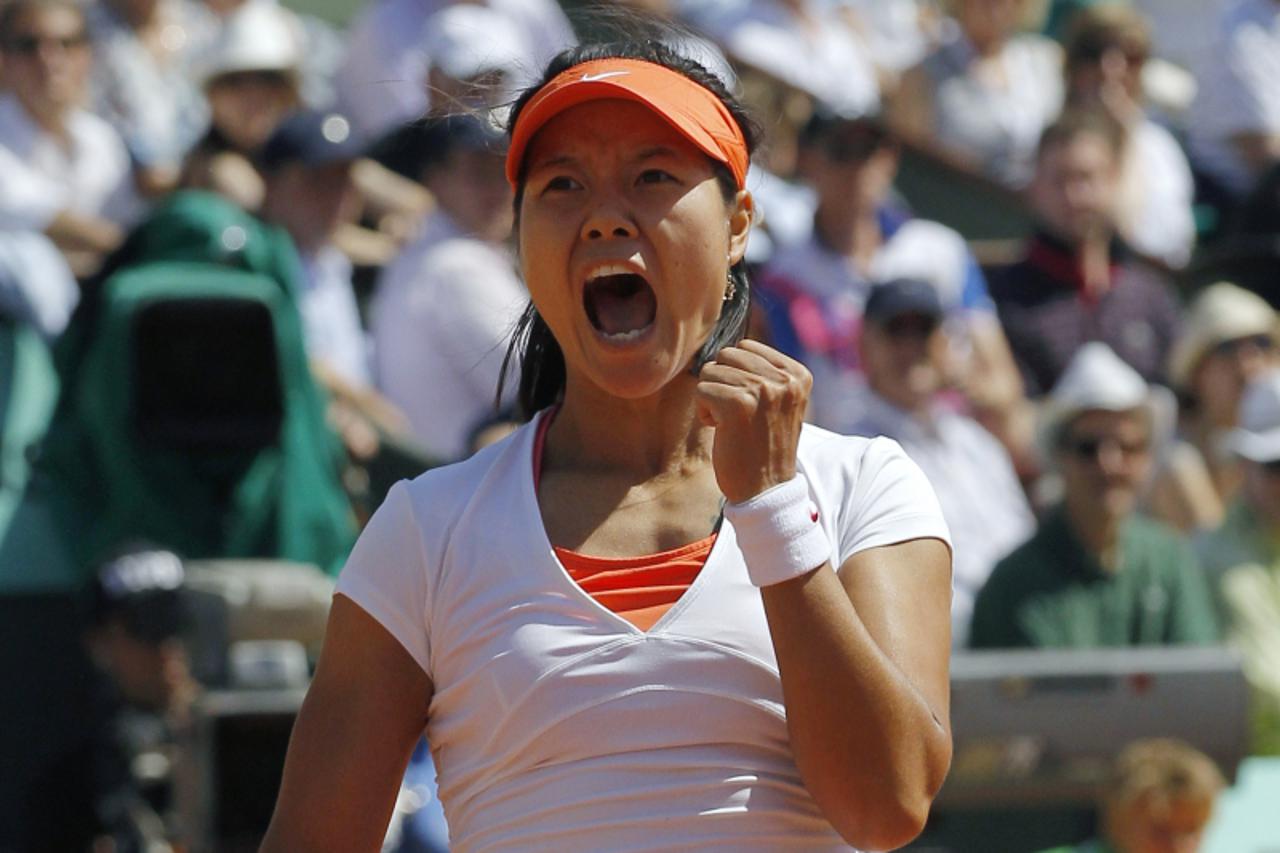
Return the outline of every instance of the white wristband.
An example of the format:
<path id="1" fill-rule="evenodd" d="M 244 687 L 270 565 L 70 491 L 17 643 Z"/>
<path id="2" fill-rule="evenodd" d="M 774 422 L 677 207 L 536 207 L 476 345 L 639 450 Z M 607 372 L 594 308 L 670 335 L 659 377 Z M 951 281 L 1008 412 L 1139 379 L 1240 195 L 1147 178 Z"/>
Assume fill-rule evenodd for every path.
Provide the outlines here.
<path id="1" fill-rule="evenodd" d="M 800 473 L 790 480 L 774 486 L 742 503 L 725 505 L 724 515 L 731 523 L 746 564 L 749 579 L 757 587 L 769 586 L 801 576 L 826 563 L 831 557 L 830 543 L 819 521 L 817 507 L 810 499 L 807 479 Z"/>

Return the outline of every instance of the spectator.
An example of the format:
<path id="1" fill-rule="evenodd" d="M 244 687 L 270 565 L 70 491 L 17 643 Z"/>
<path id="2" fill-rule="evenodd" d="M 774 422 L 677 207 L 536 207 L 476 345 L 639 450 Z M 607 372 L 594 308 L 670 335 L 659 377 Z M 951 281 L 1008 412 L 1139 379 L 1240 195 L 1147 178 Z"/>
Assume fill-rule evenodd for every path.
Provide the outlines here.
<path id="1" fill-rule="evenodd" d="M 1161 423 L 1160 398 L 1102 342 L 1083 345 L 1045 403 L 1043 441 L 1061 472 L 1064 500 L 1041 521 L 1034 536 L 997 565 L 976 599 L 969 643 L 975 647 L 1088 647 L 1215 642 L 1217 634 L 1211 594 L 1191 549 L 1171 531 L 1136 514 L 1137 502 L 1151 466 L 1152 447 Z"/>
<path id="2" fill-rule="evenodd" d="M 1120 185 L 1121 141 L 1116 123 L 1101 112 L 1070 112 L 1046 129 L 1041 141 L 1030 196 L 1040 226 L 1027 245 L 1024 259 L 991 275 L 991 290 L 1005 331 L 1030 395 L 1039 397 L 1055 384 L 1070 358 L 1084 342 L 1096 340 L 1105 343 L 1148 382 L 1162 381 L 1170 347 L 1178 331 L 1179 313 L 1168 279 L 1134 258 L 1118 235 L 1115 214 Z"/>
<path id="3" fill-rule="evenodd" d="M 1129 6 L 1105 2 L 1080 13 L 1072 24 L 1066 46 L 1066 90 L 1068 107 L 1105 109 L 1125 131 L 1117 219 L 1118 232 L 1137 250 L 1179 268 L 1188 262 L 1196 231 L 1191 209 L 1194 192 L 1193 179 L 1185 155 L 1169 131 L 1146 116 L 1143 106 L 1143 72 L 1152 47 L 1147 21 Z"/>
<path id="4" fill-rule="evenodd" d="M 208 10 L 188 0 L 104 0 L 86 7 L 96 58 L 92 100 L 94 111 L 106 118 L 119 131 L 135 164 L 145 195 L 158 195 L 171 189 L 178 179 L 181 161 L 207 124 L 207 107 L 196 85 L 192 65 L 212 39 L 216 27 Z"/>
<path id="5" fill-rule="evenodd" d="M 1164 738 L 1152 738 L 1132 742 L 1117 756 L 1100 802 L 1101 839 L 1043 853 L 1190 853 L 1199 849 L 1219 795 L 1226 785 L 1222 773 L 1208 756 L 1181 741 Z"/>
<path id="6" fill-rule="evenodd" d="M 76 4 L 62 0 L 13 0 L 0 9 L 0 40 L 7 90 L 0 97 L 0 231 L 41 231 L 69 255 L 99 255 L 115 249 L 122 237 L 122 229 L 137 212 L 128 156 L 120 139 L 107 123 L 81 108 L 92 64 L 83 13 Z"/>
<path id="7" fill-rule="evenodd" d="M 1275 84 L 1280 71 L 1280 5 L 1272 0 L 1237 0 L 1224 8 L 1204 66 L 1195 70 L 1200 84 L 1189 124 L 1189 144 L 1193 161 L 1211 186 L 1210 194 L 1228 206 L 1241 201 L 1266 173 L 1280 161 L 1280 88 Z"/>
<path id="8" fill-rule="evenodd" d="M 352 166 L 361 152 L 348 119 L 340 114 L 301 110 L 283 121 L 263 147 L 260 163 L 267 182 L 262 211 L 263 218 L 287 230 L 301 258 L 304 272 L 299 302 L 308 356 L 356 387 L 371 384 L 367 348 L 353 289 L 351 261 L 332 243 L 339 226 L 357 219 L 359 202 L 352 180 Z"/>
<path id="9" fill-rule="evenodd" d="M 300 32 L 291 14 L 273 3 L 250 1 L 229 14 L 201 67 L 204 91 L 210 105 L 210 126 L 184 162 L 182 182 L 185 187 L 209 189 L 221 193 L 249 210 L 256 210 L 262 202 L 263 184 L 252 163 L 263 145 L 285 117 L 299 106 Z"/>
<path id="10" fill-rule="evenodd" d="M 318 109 L 332 108 L 336 100 L 334 77 L 345 51 L 346 41 L 345 32 L 322 18 L 279 5 L 273 0 L 267 2 L 289 19 L 300 47 L 298 65 L 298 88 L 303 103 L 308 107 Z M 203 0 L 203 4 L 212 14 L 214 29 L 219 34 L 230 23 L 238 18 L 240 11 L 260 0 Z"/>
<path id="11" fill-rule="evenodd" d="M 891 125 L 909 141 L 941 150 L 982 173 L 1012 187 L 1022 187 L 1031 178 L 1037 139 L 1059 110 L 1062 101 L 1061 55 L 1057 46 L 1043 37 L 1016 33 L 1025 11 L 1025 0 L 954 0 L 951 5 L 958 27 L 916 67 L 906 73 L 890 108 Z"/>
<path id="12" fill-rule="evenodd" d="M 173 817 L 177 806 L 171 760 L 179 736 L 190 724 L 190 711 L 200 688 L 191 672 L 184 634 L 191 629 L 191 617 L 183 590 L 184 572 L 180 559 L 170 552 L 144 546 L 130 546 L 100 567 L 91 584 L 91 611 L 86 643 L 103 676 L 96 704 L 86 716 L 83 736 L 32 785 L 27 804 L 28 841 L 22 849 L 35 853 L 96 850 L 166 850 L 180 829 Z"/>
<path id="13" fill-rule="evenodd" d="M 358 133 L 367 138 L 377 137 L 399 124 L 421 117 L 431 104 L 423 84 L 431 57 L 427 54 L 422 23 L 449 4 L 441 0 L 380 0 L 369 4 L 351 26 L 347 51 L 336 78 L 339 105 L 352 119 Z M 575 42 L 572 30 L 555 0 L 491 0 L 483 4 L 513 20 L 532 51 L 525 68 L 528 74 L 545 64 L 553 54 Z"/>
<path id="14" fill-rule="evenodd" d="M 801 174 L 818 195 L 811 236 L 806 241 L 779 249 L 761 276 L 761 303 L 766 306 L 770 336 L 778 348 L 804 362 L 816 376 L 812 416 L 820 425 L 828 422 L 829 412 L 848 391 L 848 377 L 858 370 L 858 338 L 863 306 L 872 282 L 906 277 L 926 281 L 936 289 L 952 325 L 953 342 L 969 356 L 957 379 L 974 404 L 1012 444 L 1025 443 L 1016 424 L 1022 388 L 1009 349 L 993 313 L 984 278 L 960 235 L 941 224 L 908 217 L 891 207 L 888 198 L 898 163 L 898 148 L 879 123 L 871 118 L 843 118 L 819 111 L 801 133 Z"/>
<path id="15" fill-rule="evenodd" d="M 418 237 L 384 270 L 377 285 L 371 317 L 378 387 L 407 414 L 414 435 L 430 456 L 448 460 L 464 457 L 471 428 L 492 412 L 506 340 L 525 305 L 526 295 L 507 242 L 512 224 L 511 190 L 505 180 L 499 135 L 485 120 L 462 114 L 425 123 L 416 142 L 422 182 L 436 198 L 439 206 Z"/>
<path id="16" fill-rule="evenodd" d="M 924 472 L 937 494 L 953 543 L 952 643 L 964 646 L 975 597 L 996 562 L 1028 538 L 1034 530 L 1034 519 L 1007 452 L 987 431 L 970 419 L 951 410 L 940 398 L 946 382 L 949 344 L 942 322 L 945 316 L 936 289 L 922 281 L 900 279 L 873 287 L 865 307 L 865 322 L 859 343 L 868 392 L 850 401 L 850 419 L 832 424 L 838 432 L 873 437 L 880 434 L 896 440 Z"/>
<path id="17" fill-rule="evenodd" d="M 1257 375 L 1280 364 L 1276 313 L 1263 299 L 1232 284 L 1221 281 L 1203 290 L 1191 304 L 1183 334 L 1178 339 L 1171 354 L 1169 376 L 1183 403 L 1180 424 L 1181 437 L 1162 466 L 1151 494 L 1151 509 L 1156 516 L 1188 532 L 1211 530 L 1222 522 L 1224 510 L 1239 490 L 1243 474 L 1233 454 L 1223 452 L 1222 439 L 1237 423 L 1240 401 L 1246 384 Z"/>
<path id="18" fill-rule="evenodd" d="M 878 82 L 868 47 L 850 20 L 822 0 L 748 0 L 738 3 L 715 2 L 685 3 L 684 15 L 737 62 L 762 72 L 847 114 L 858 114 L 876 110 L 879 104 Z"/>
<path id="19" fill-rule="evenodd" d="M 1242 653 L 1246 674 L 1253 687 L 1254 752 L 1280 755 L 1280 621 L 1280 511 L 1280 370 L 1272 368 L 1249 382 L 1241 403 L 1240 425 L 1227 436 L 1227 448 L 1242 460 L 1245 481 L 1240 496 L 1232 503 L 1222 527 L 1197 541 L 1199 553 L 1217 588 L 1224 614 L 1228 641 Z"/>

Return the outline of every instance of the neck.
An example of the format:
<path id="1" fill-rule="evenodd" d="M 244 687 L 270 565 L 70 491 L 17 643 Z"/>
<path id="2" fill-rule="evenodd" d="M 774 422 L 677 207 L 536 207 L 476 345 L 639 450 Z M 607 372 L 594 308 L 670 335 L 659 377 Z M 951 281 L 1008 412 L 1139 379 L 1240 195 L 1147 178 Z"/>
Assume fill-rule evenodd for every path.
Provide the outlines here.
<path id="1" fill-rule="evenodd" d="M 64 143 L 68 141 L 68 136 L 66 126 L 66 119 L 70 112 L 68 109 L 50 105 L 39 105 L 24 100 L 20 101 L 24 110 L 37 126 L 46 132 L 58 138 Z"/>
<path id="2" fill-rule="evenodd" d="M 1065 503 L 1065 509 L 1068 521 L 1075 535 L 1087 552 L 1093 556 L 1103 568 L 1109 571 L 1115 571 L 1119 564 L 1119 544 L 1121 519 L 1101 510 L 1094 500 L 1074 501 L 1069 498 Z"/>
<path id="3" fill-rule="evenodd" d="M 864 260 L 880 248 L 883 237 L 876 211 L 873 207 L 850 211 L 833 209 L 829 207 L 820 207 L 815 214 L 815 228 L 819 236 L 828 247 L 839 254 L 860 260 Z"/>
<path id="4" fill-rule="evenodd" d="M 692 394 L 697 382 L 694 376 L 682 375 L 654 396 L 635 400 L 622 399 L 608 395 L 586 382 L 568 381 L 563 404 L 547 437 L 546 458 L 555 467 L 604 470 L 625 474 L 639 482 L 667 475 L 678 474 L 709 465 L 714 430 L 701 424 L 696 414 Z"/>

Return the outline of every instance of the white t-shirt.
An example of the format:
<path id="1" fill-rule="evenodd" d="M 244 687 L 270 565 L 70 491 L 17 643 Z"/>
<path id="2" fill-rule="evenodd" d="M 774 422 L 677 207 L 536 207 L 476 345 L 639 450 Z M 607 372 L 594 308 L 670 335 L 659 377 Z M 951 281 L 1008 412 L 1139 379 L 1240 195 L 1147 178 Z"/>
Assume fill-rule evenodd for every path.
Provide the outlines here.
<path id="1" fill-rule="evenodd" d="M 427 452 L 441 460 L 454 460 L 465 455 L 468 436 L 475 425 L 494 412 L 494 397 L 509 337 L 527 302 L 527 293 L 516 272 L 514 260 L 504 248 L 460 234 L 443 214 L 438 213 L 419 239 L 388 265 L 379 279 L 370 321 L 375 353 L 375 381 L 384 394 L 407 415 L 414 436 Z"/>
<path id="2" fill-rule="evenodd" d="M 302 256 L 305 277 L 299 305 L 303 321 L 304 340 L 309 357 L 322 361 L 349 382 L 359 387 L 371 383 L 368 354 L 369 348 L 362 326 L 352 282 L 352 263 L 342 251 L 331 245 L 326 245 L 313 254 Z"/>
<path id="3" fill-rule="evenodd" d="M 434 683 L 426 733 L 439 771 L 440 792 L 456 853 L 472 851 L 727 850 L 848 850 L 804 788 L 789 746 L 778 667 L 758 589 L 750 584 L 732 525 L 727 519 L 700 575 L 678 602 L 646 633 L 602 606 L 579 588 L 556 559 L 542 523 L 532 477 L 536 421 L 456 466 L 441 467 L 393 488 L 353 550 L 336 586 L 394 635 Z M 797 459 L 832 545 L 833 565 L 864 549 L 925 537 L 950 541 L 937 501 L 919 468 L 891 440 L 850 438 L 805 426 Z"/>
<path id="4" fill-rule="evenodd" d="M 1197 165 L 1218 180 L 1229 190 L 1238 194 L 1245 194 L 1256 180 L 1231 142 L 1231 136 L 1249 133 L 1280 134 L 1280 4 L 1274 0 L 1238 0 L 1223 13 L 1213 40 L 1214 50 L 1206 55 L 1203 67 L 1196 69 L 1200 88 L 1188 123 L 1189 149 Z"/>
<path id="5" fill-rule="evenodd" d="M 1121 229 L 1128 242 L 1139 251 L 1162 260 L 1173 267 L 1183 267 L 1189 260 L 1195 237 L 1195 226 L 1192 208 L 1195 184 L 1182 148 L 1167 129 L 1145 117 L 1133 129 L 1128 151 L 1121 205 Z"/>
<path id="6" fill-rule="evenodd" d="M 107 122 L 84 110 L 76 110 L 65 120 L 69 142 L 65 145 L 35 123 L 14 95 L 0 95 L 0 196 L 0 230 L 43 232 L 59 212 L 70 210 L 85 215 L 101 216 L 126 225 L 138 214 L 138 199 L 133 190 L 130 159 L 120 138 Z"/>

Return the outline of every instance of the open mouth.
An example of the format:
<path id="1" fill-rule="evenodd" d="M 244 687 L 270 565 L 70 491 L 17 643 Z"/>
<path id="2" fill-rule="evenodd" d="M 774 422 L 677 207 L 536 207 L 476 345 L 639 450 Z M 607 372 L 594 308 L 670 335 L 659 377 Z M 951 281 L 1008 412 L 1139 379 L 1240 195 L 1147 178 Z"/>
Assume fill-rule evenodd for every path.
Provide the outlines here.
<path id="1" fill-rule="evenodd" d="M 583 295 L 584 308 L 591 324 L 608 341 L 622 343 L 638 340 L 653 324 L 656 313 L 656 297 L 652 288 L 642 275 L 632 272 L 619 272 L 605 270 L 592 276 L 585 285 Z"/>

